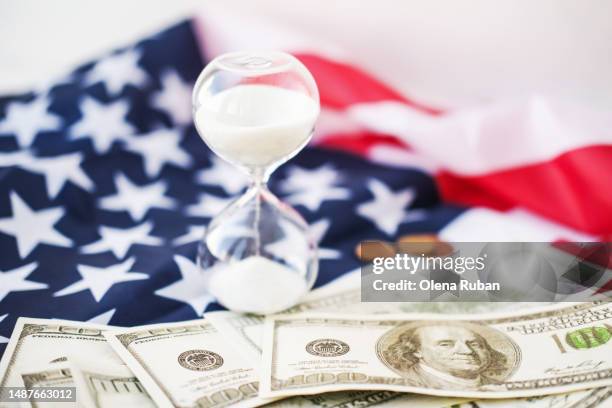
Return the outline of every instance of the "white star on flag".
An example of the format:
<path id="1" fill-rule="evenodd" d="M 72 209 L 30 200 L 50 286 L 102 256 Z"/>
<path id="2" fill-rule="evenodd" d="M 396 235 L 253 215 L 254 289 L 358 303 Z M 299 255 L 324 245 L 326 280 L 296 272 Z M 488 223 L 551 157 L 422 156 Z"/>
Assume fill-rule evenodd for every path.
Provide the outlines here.
<path id="1" fill-rule="evenodd" d="M 6 343 L 10 340 L 9 339 L 3 336 L 0 336 L 0 344 Z M 7 314 L 0 316 L 0 322 L 1 322 L 9 315 Z"/>
<path id="2" fill-rule="evenodd" d="M 180 270 L 182 277 L 181 279 L 165 287 L 155 291 L 156 295 L 185 303 L 191 306 L 197 316 L 201 316 L 209 303 L 213 302 L 214 298 L 207 293 L 204 276 L 196 264 L 184 256 L 175 255 L 174 259 Z"/>
<path id="3" fill-rule="evenodd" d="M 23 150 L 11 152 L 0 152 L 0 167 L 22 166 L 26 163 L 31 162 L 34 158 L 29 151 Z"/>
<path id="4" fill-rule="evenodd" d="M 141 56 L 141 52 L 132 49 L 116 54 L 107 57 L 97 62 L 93 68 L 85 74 L 85 82 L 88 86 L 100 82 L 104 83 L 109 94 L 116 95 L 120 93 L 126 85 L 132 85 L 136 87 L 144 85 L 147 80 L 147 75 L 145 71 L 139 67 L 138 62 Z"/>
<path id="5" fill-rule="evenodd" d="M 5 119 L 0 121 L 0 134 L 11 134 L 15 136 L 20 147 L 27 147 L 31 145 L 36 135 L 43 131 L 51 131 L 56 130 L 60 127 L 62 123 L 59 117 L 48 112 L 50 101 L 46 98 L 41 97 L 28 102 L 19 102 L 15 101 L 8 105 Z"/>
<path id="6" fill-rule="evenodd" d="M 22 258 L 26 258 L 36 246 L 42 243 L 64 247 L 68 247 L 72 246 L 72 241 L 54 229 L 54 226 L 64 214 L 64 209 L 60 207 L 56 207 L 38 210 L 33 210 L 21 199 L 17 193 L 12 191 L 10 197 L 12 212 L 12 217 L 4 218 L 0 218 L 0 231 L 15 237 L 19 254 Z"/>
<path id="7" fill-rule="evenodd" d="M 336 184 L 341 181 L 338 172 L 329 163 L 312 170 L 293 166 L 289 169 L 287 176 L 280 184 L 281 191 L 288 193 L 310 190 L 315 186 L 318 188 L 325 188 L 332 187 Z"/>
<path id="8" fill-rule="evenodd" d="M 97 153 L 102 154 L 107 153 L 115 141 L 124 140 L 129 136 L 134 134 L 135 130 L 126 120 L 126 116 L 129 110 L 129 105 L 127 101 L 121 100 L 107 104 L 103 104 L 90 97 L 86 97 L 82 101 L 80 105 L 82 116 L 80 120 L 71 126 L 69 133 L 72 140 L 85 137 L 89 137 Z"/>
<path id="9" fill-rule="evenodd" d="M 100 253 L 106 251 L 112 251 L 118 259 L 123 259 L 129 250 L 134 245 L 144 245 L 157 246 L 163 243 L 162 238 L 149 235 L 153 228 L 153 222 L 146 222 L 131 228 L 122 229 L 104 226 L 100 226 L 99 231 L 101 238 L 93 243 L 81 247 L 81 252 L 87 254 Z"/>
<path id="10" fill-rule="evenodd" d="M 48 284 L 26 280 L 27 277 L 38 267 L 38 263 L 34 262 L 8 271 L 0 271 L 0 302 L 11 292 L 39 290 L 48 288 Z"/>
<path id="11" fill-rule="evenodd" d="M 313 212 L 318 210 L 324 201 L 333 200 L 344 200 L 350 198 L 350 191 L 345 188 L 334 186 L 334 184 L 340 181 L 337 171 L 331 166 L 327 165 L 323 165 L 315 169 L 310 170 L 297 167 L 293 167 L 289 170 L 287 178 L 279 185 L 282 191 L 290 193 L 284 200 L 293 205 L 302 205 Z"/>
<path id="12" fill-rule="evenodd" d="M 160 173 L 165 163 L 173 164 L 179 167 L 189 167 L 192 163 L 192 158 L 179 145 L 181 138 L 180 131 L 175 129 L 159 129 L 137 137 L 130 138 L 125 147 L 128 150 L 141 155 L 143 159 L 145 172 L 149 178 L 157 177 Z"/>
<path id="13" fill-rule="evenodd" d="M 107 311 L 92 318 L 87 320 L 89 322 L 98 324 L 109 325 L 111 320 L 114 315 L 116 311 L 116 307 Z"/>
<path id="14" fill-rule="evenodd" d="M 99 202 L 101 208 L 114 211 L 127 211 L 135 222 L 137 222 L 143 219 L 146 213 L 152 208 L 171 209 L 175 207 L 175 200 L 164 195 L 167 188 L 165 182 L 161 181 L 142 186 L 134 185 L 123 173 L 118 173 L 115 177 L 115 183 L 117 187 L 117 194 L 101 198 Z"/>
<path id="15" fill-rule="evenodd" d="M 201 170 L 196 173 L 196 182 L 200 184 L 218 186 L 222 187 L 228 194 L 236 194 L 242 191 L 249 183 L 248 177 L 243 173 L 235 168 L 231 165 L 220 158 L 213 156 L 211 160 L 213 164 L 209 167 Z"/>
<path id="16" fill-rule="evenodd" d="M 198 197 L 198 203 L 187 206 L 186 211 L 188 215 L 198 217 L 213 217 L 220 213 L 224 209 L 235 199 L 233 198 L 224 198 L 206 193 L 201 193 Z"/>
<path id="17" fill-rule="evenodd" d="M 317 211 L 324 201 L 335 200 L 344 200 L 350 198 L 350 192 L 346 189 L 337 187 L 327 188 L 321 188 L 315 187 L 310 190 L 306 191 L 293 193 L 285 198 L 285 200 L 293 205 L 301 205 L 313 212 Z"/>
<path id="18" fill-rule="evenodd" d="M 166 70 L 161 75 L 161 80 L 162 89 L 152 95 L 151 104 L 155 107 L 168 113 L 171 117 L 174 124 L 180 126 L 191 124 L 192 118 L 192 85 L 183 81 L 176 71 Z"/>
<path id="19" fill-rule="evenodd" d="M 366 185 L 374 197 L 373 199 L 358 206 L 356 212 L 363 217 L 369 220 L 375 224 L 377 228 L 389 235 L 394 235 L 399 226 L 411 214 L 405 209 L 415 200 L 415 194 L 412 188 L 405 189 L 398 192 L 394 192 L 388 188 L 385 184 L 378 180 L 374 179 L 370 179 Z"/>
<path id="20" fill-rule="evenodd" d="M 309 226 L 310 232 L 316 242 L 320 243 L 323 239 L 328 230 L 331 222 L 327 219 L 322 219 L 314 223 Z M 341 257 L 341 252 L 337 250 L 331 248 L 327 248 L 319 246 L 318 249 L 318 259 L 337 259 Z"/>
<path id="21" fill-rule="evenodd" d="M 21 162 L 22 167 L 32 172 L 44 175 L 48 194 L 51 199 L 55 199 L 58 195 L 67 181 L 69 181 L 87 191 L 92 191 L 94 188 L 94 184 L 81 167 L 82 157 L 82 153 L 75 153 L 51 157 L 35 157 L 30 155 Z"/>
<path id="22" fill-rule="evenodd" d="M 186 233 L 173 239 L 171 243 L 175 246 L 179 246 L 198 241 L 202 239 L 205 231 L 205 227 L 201 225 L 190 225 Z"/>
<path id="23" fill-rule="evenodd" d="M 135 262 L 135 258 L 131 257 L 121 263 L 110 266 L 100 267 L 78 264 L 77 269 L 82 279 L 55 293 L 53 297 L 60 297 L 80 292 L 84 290 L 89 290 L 97 303 L 101 300 L 112 286 L 119 283 L 131 281 L 148 279 L 149 277 L 146 273 L 132 272 L 131 269 Z"/>

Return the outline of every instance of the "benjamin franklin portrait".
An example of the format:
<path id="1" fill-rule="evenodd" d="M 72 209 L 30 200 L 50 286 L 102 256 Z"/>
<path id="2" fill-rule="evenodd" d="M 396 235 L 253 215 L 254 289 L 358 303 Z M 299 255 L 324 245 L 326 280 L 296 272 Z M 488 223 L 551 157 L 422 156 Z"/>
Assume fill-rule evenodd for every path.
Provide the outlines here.
<path id="1" fill-rule="evenodd" d="M 502 383 L 511 374 L 518 365 L 520 358 L 519 349 L 508 336 L 487 326 L 462 322 L 446 322 L 413 322 L 392 329 L 380 338 L 377 345 L 377 352 L 380 359 L 388 366 L 403 377 L 411 386 L 445 389 L 473 390 Z"/>

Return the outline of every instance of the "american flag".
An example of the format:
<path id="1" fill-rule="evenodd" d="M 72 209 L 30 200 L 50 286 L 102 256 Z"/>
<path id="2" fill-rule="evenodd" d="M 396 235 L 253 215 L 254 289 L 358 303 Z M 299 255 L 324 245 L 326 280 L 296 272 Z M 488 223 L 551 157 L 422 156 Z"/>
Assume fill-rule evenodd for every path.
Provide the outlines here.
<path id="1" fill-rule="evenodd" d="M 0 99 L 0 343 L 6 343 L 18 316 L 68 319 L 126 326 L 192 319 L 220 306 L 204 292 L 202 277 L 194 263 L 197 245 L 207 222 L 243 190 L 248 180 L 209 151 L 194 130 L 191 115 L 191 89 L 205 62 L 220 52 L 248 46 L 254 38 L 225 38 L 202 18 L 183 22 L 158 34 L 89 63 L 39 89 Z M 610 177 L 612 173 L 612 117 L 535 98 L 522 102 L 446 111 L 412 101 L 349 62 L 320 53 L 304 52 L 289 44 L 282 47 L 297 56 L 313 73 L 320 89 L 322 113 L 313 142 L 301 153 L 274 173 L 269 188 L 305 216 L 320 244 L 320 270 L 316 286 L 322 285 L 359 266 L 353 250 L 364 239 L 392 240 L 406 233 L 435 233 L 448 241 L 575 241 L 606 240 L 612 232 Z"/>

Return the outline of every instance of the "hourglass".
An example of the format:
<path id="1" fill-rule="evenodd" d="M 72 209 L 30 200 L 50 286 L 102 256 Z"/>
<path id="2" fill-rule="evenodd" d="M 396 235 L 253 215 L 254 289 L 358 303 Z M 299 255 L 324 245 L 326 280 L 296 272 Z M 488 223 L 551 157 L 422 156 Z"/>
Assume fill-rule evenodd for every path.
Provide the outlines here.
<path id="1" fill-rule="evenodd" d="M 267 180 L 275 169 L 295 155 L 309 142 L 320 109 L 318 90 L 310 72 L 294 56 L 279 52 L 239 52 L 221 55 L 208 64 L 199 77 L 195 85 L 193 95 L 194 120 L 198 133 L 213 152 L 248 175 L 251 180 L 250 186 L 244 194 L 226 208 L 210 222 L 198 249 L 198 264 L 204 276 L 207 290 L 221 304 L 233 311 L 263 314 L 281 311 L 295 304 L 312 287 L 318 271 L 316 243 L 309 233 L 307 224 L 295 210 L 275 197 L 266 186 Z"/>

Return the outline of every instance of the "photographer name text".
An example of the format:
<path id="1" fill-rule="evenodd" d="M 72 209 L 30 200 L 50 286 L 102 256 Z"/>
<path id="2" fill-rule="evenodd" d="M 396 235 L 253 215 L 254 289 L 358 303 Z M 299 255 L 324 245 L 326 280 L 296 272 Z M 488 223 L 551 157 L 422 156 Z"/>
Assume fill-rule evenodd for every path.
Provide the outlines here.
<path id="1" fill-rule="evenodd" d="M 483 282 L 479 280 L 473 281 L 462 279 L 458 282 L 439 282 L 432 280 L 421 280 L 417 282 L 409 280 L 403 279 L 395 282 L 386 282 L 382 280 L 374 280 L 372 286 L 375 291 L 415 291 L 419 290 L 424 291 L 495 291 L 501 291 L 501 285 L 497 282 Z"/>

